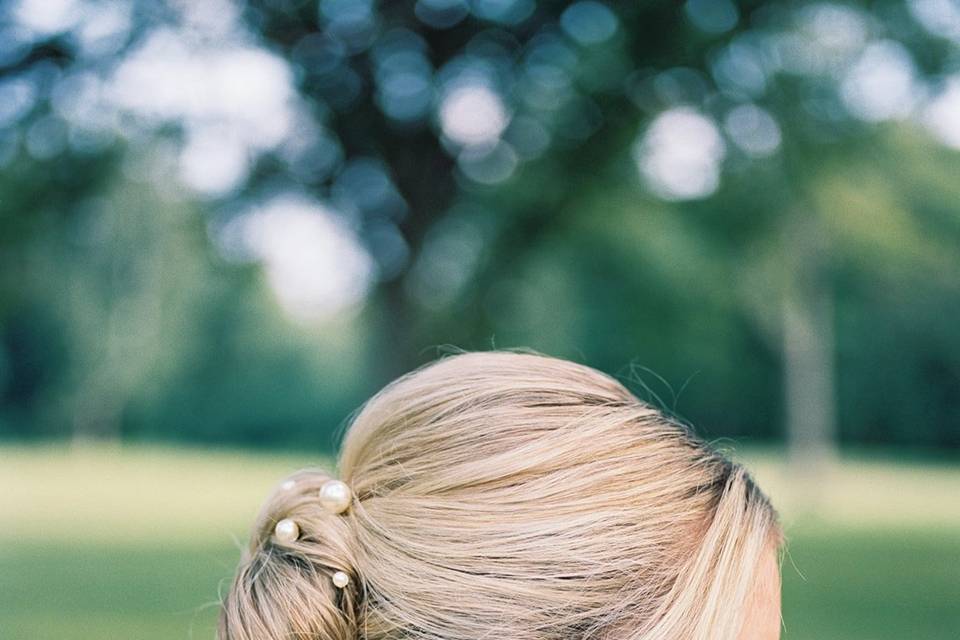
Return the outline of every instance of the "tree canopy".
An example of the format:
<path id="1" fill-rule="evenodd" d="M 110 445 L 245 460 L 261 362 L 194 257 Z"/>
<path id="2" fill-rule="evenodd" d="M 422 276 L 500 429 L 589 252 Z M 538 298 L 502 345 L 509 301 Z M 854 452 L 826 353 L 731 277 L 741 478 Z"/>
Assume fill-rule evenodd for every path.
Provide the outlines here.
<path id="1" fill-rule="evenodd" d="M 949 2 L 918 0 L 871 2 L 539 2 L 528 0 L 292 0 L 123 2 L 19 0 L 0 4 L 0 433 L 6 437 L 96 436 L 329 446 L 347 413 L 384 382 L 454 346 L 470 349 L 524 346 L 584 362 L 623 377 L 642 395 L 714 437 L 838 441 L 960 450 L 960 8 Z"/>

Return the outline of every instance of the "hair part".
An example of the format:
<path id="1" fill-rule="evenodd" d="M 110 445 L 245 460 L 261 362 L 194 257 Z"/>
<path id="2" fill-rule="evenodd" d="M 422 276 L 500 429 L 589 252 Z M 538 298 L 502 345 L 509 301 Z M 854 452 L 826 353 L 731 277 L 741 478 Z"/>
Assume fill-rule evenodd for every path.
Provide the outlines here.
<path id="1" fill-rule="evenodd" d="M 354 505 L 340 516 L 326 512 L 315 497 L 327 474 L 309 470 L 298 472 L 274 491 L 263 508 L 220 616 L 220 640 L 394 640 L 474 640 L 496 636 L 522 640 L 616 639 L 621 640 L 735 640 L 762 555 L 783 542 L 775 510 L 744 469 L 719 454 L 684 427 L 638 399 L 615 379 L 583 365 L 532 354 L 488 352 L 453 355 L 399 378 L 369 400 L 348 429 L 339 458 L 340 477 L 354 490 Z M 271 535 L 277 521 L 294 518 L 302 533 L 294 543 L 279 543 Z M 333 587 L 331 574 L 344 570 L 352 579 L 344 590 Z"/>

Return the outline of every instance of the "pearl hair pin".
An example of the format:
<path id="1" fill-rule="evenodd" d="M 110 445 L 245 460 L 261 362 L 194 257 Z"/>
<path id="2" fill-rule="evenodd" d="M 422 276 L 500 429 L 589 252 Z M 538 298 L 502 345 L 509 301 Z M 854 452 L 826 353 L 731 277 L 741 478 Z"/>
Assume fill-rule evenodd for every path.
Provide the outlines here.
<path id="1" fill-rule="evenodd" d="M 338 588 L 342 589 L 346 587 L 349 583 L 350 580 L 349 575 L 342 571 L 336 571 L 332 577 L 332 581 L 334 585 Z"/>
<path id="2" fill-rule="evenodd" d="M 275 526 L 274 533 L 277 539 L 285 543 L 290 543 L 296 541 L 301 533 L 298 525 L 294 520 L 286 518 L 279 521 Z"/>
<path id="3" fill-rule="evenodd" d="M 319 492 L 319 496 L 320 502 L 324 509 L 333 514 L 339 514 L 344 512 L 349 508 L 352 498 L 351 491 L 347 484 L 339 480 L 332 479 L 324 483 Z"/>

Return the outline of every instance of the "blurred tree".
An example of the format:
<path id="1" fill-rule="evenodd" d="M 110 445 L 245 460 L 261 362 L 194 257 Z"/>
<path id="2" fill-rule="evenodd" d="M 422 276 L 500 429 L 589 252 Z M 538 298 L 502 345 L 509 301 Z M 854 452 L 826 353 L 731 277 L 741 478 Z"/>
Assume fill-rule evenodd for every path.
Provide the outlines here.
<path id="1" fill-rule="evenodd" d="M 370 359 L 354 366 L 351 391 L 335 391 L 319 382 L 331 361 L 303 355 L 320 344 L 355 359 L 367 351 L 330 344 L 334 316 L 309 319 L 302 343 L 277 337 L 261 353 L 248 346 L 279 326 L 260 318 L 239 350 L 263 368 L 237 388 L 260 389 L 250 422 L 229 417 L 244 438 L 283 439 L 284 426 L 269 436 L 273 372 L 302 370 L 318 388 L 287 421 L 307 423 L 311 407 L 336 396 L 336 408 L 433 355 L 423 349 L 449 342 L 471 348 L 525 344 L 620 372 L 694 422 L 715 426 L 717 434 L 775 436 L 784 422 L 801 460 L 827 455 L 839 437 L 957 446 L 958 338 L 933 321 L 955 310 L 957 257 L 956 152 L 940 148 L 930 135 L 956 148 L 958 16 L 929 2 L 807 3 L 703 1 L 634 3 L 431 0 L 392 4 L 358 0 L 169 3 L 81 3 L 58 22 L 24 1 L 1 5 L 11 21 L 0 54 L 4 163 L 13 169 L 0 183 L 7 270 L 1 293 L 9 368 L 20 381 L 33 366 L 22 348 L 26 309 L 51 317 L 36 325 L 70 327 L 58 356 L 42 355 L 47 371 L 64 367 L 74 389 L 79 431 L 115 430 L 124 413 L 140 425 L 175 420 L 159 397 L 216 420 L 195 387 L 214 388 L 232 366 L 204 348 L 243 333 L 231 296 L 254 299 L 265 284 L 222 259 L 262 260 L 270 286 L 290 271 L 270 261 L 296 258 L 308 235 L 267 239 L 261 219 L 275 227 L 303 217 L 260 215 L 286 194 L 305 194 L 327 208 L 315 214 L 339 240 L 314 251 L 329 253 L 352 297 L 376 280 L 351 340 L 371 334 Z M 106 219 L 125 229 L 114 243 L 33 261 L 68 230 Z M 68 312 L 48 314 L 55 268 L 76 263 Z M 126 196 L 80 207 L 98 194 L 126 193 L 131 174 L 147 175 L 160 198 Z M 861 326 L 876 313 L 898 358 L 882 361 Z M 162 362 L 171 362 L 168 394 L 134 402 Z M 886 373 L 909 361 L 911 383 L 892 375 L 876 404 L 868 407 L 877 365 Z M 873 291 L 883 282 L 908 293 L 916 311 L 909 315 Z M 371 277 L 355 253 L 340 253 L 355 233 L 377 265 Z M 7 386 L 5 405 L 40 406 L 24 385 Z M 202 352 L 204 375 L 191 375 L 190 352 Z M 925 345 L 903 334 L 930 324 Z M 170 354 L 156 348 L 157 335 L 169 335 Z M 206 327 L 191 342 L 182 326 Z M 177 177 L 196 191 L 190 197 L 176 188 Z M 190 421 L 194 433 L 221 434 Z M 630 361 L 660 373 L 661 383 Z M 324 269 L 308 259 L 299 269 Z"/>

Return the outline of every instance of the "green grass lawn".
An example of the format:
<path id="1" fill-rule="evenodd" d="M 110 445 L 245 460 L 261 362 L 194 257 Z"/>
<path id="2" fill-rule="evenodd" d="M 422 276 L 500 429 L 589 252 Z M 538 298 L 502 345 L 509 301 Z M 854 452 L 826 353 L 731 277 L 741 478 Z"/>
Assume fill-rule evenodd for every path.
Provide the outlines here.
<path id="1" fill-rule="evenodd" d="M 147 448 L 99 448 L 87 449 L 0 447 L 0 637 L 4 640 L 152 639 L 213 638 L 218 589 L 225 589 L 254 514 L 273 483 L 297 467 L 325 462 L 305 456 L 263 456 Z M 866 458 L 845 459 L 823 478 L 797 480 L 774 454 L 746 457 L 782 513 L 791 542 L 783 567 L 785 640 L 901 640 L 905 638 L 956 640 L 960 637 L 960 465 L 897 463 Z"/>

